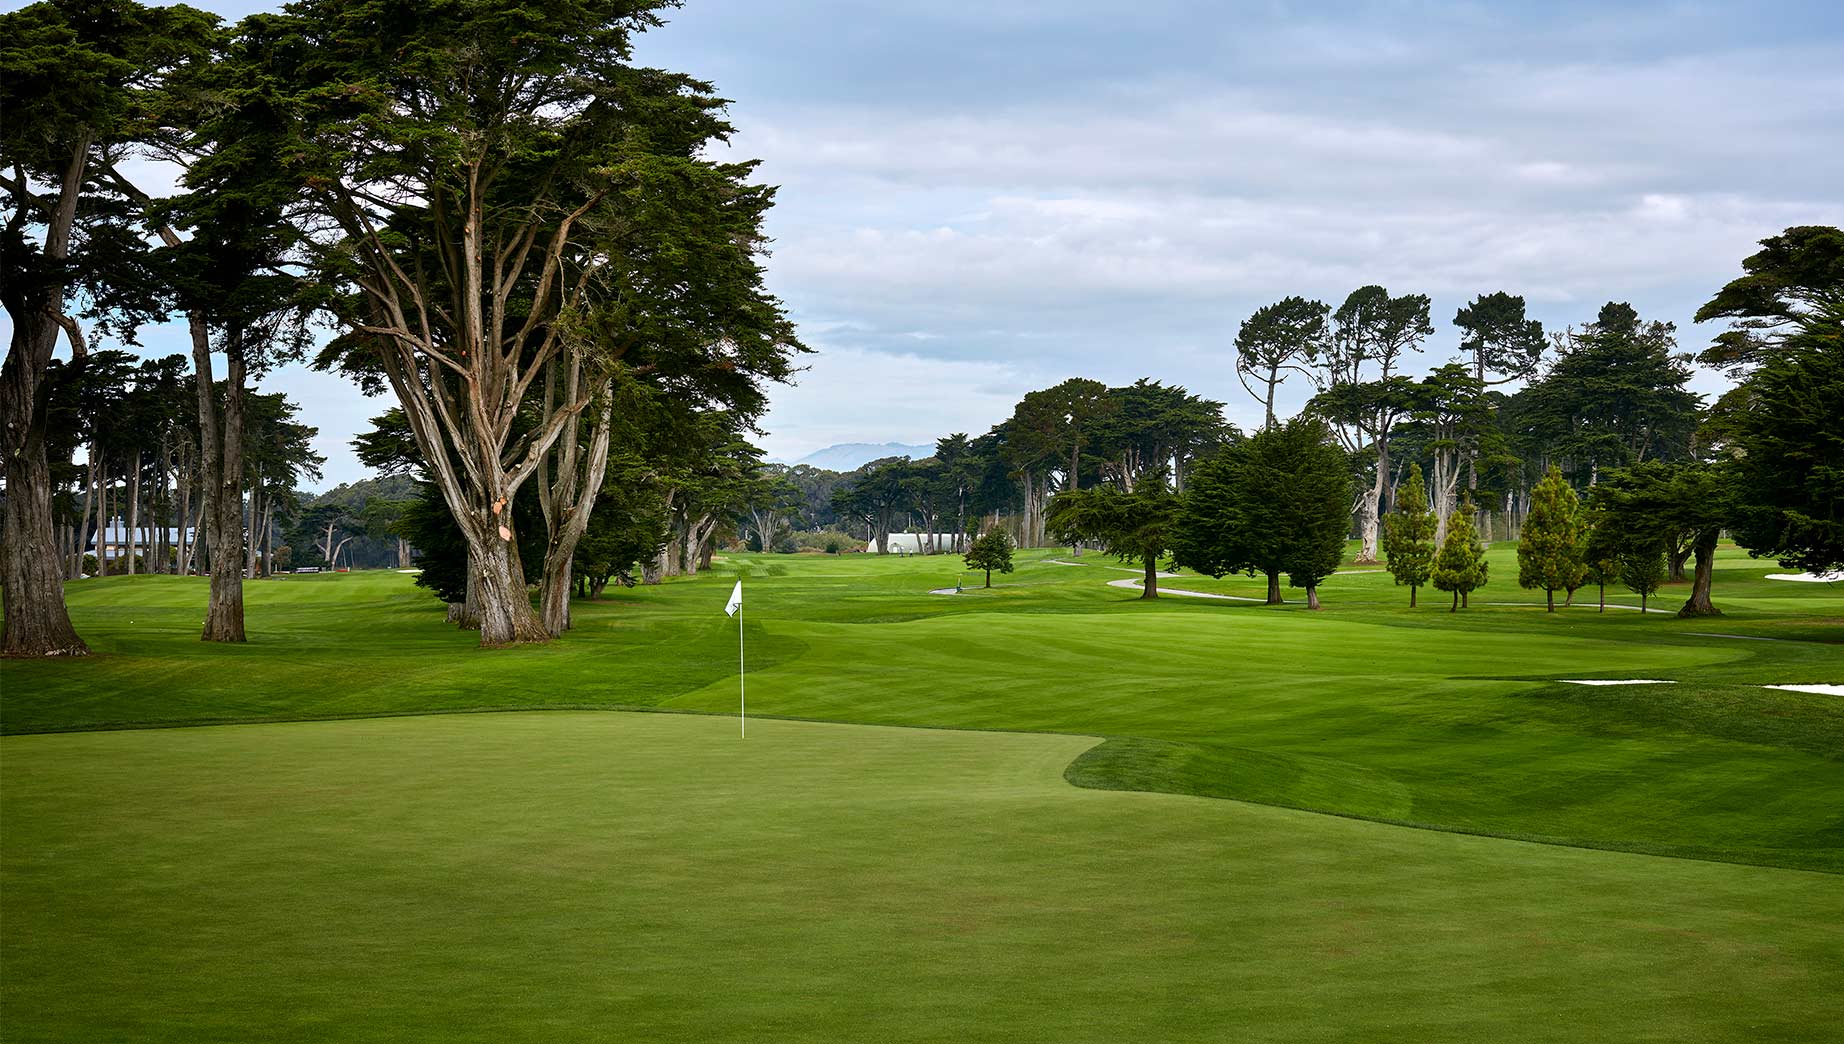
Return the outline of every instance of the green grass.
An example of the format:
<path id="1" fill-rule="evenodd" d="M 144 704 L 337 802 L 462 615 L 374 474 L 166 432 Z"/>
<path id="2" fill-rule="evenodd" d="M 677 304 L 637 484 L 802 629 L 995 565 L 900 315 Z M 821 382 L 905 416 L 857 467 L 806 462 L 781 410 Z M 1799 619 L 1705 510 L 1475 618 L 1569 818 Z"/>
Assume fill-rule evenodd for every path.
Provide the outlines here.
<path id="1" fill-rule="evenodd" d="M 263 1041 L 1281 1041 L 1810 1041 L 1844 1024 L 1844 886 L 1832 875 L 1556 847 L 1401 828 L 1234 802 L 1070 788 L 1061 774 L 1093 739 L 756 721 L 746 742 L 724 718 L 556 712 L 7 737 L 0 772 L 6 803 L 2 1021 L 8 1040 Z"/>
<path id="2" fill-rule="evenodd" d="M 1412 611 L 1387 574 L 1353 571 L 1327 581 L 1325 611 L 1170 597 L 1149 604 L 1105 581 L 1132 575 L 1111 558 L 1089 554 L 1072 567 L 1036 551 L 998 588 L 946 598 L 926 592 L 954 581 L 958 558 L 742 556 L 702 578 L 621 592 L 604 603 L 578 605 L 576 630 L 552 647 L 476 652 L 470 635 L 442 625 L 437 604 L 395 572 L 292 578 L 248 585 L 251 644 L 238 648 L 194 641 L 204 582 L 168 577 L 118 578 L 72 585 L 72 610 L 100 655 L 78 663 L 7 663 L 0 726 L 9 733 L 201 722 L 278 720 L 489 708 L 612 707 L 734 712 L 734 624 L 719 612 L 733 574 L 746 574 L 752 710 L 765 715 L 877 724 L 1069 733 L 1115 738 L 1071 769 L 1080 784 L 1226 797 L 1461 831 L 1723 860 L 1844 872 L 1844 700 L 1766 689 L 1763 684 L 1844 681 L 1844 595 L 1828 587 L 1761 580 L 1774 566 L 1726 551 L 1714 590 L 1725 617 L 1691 621 L 1627 610 L 1542 612 L 1539 594 L 1515 588 L 1512 552 L 1496 548 L 1482 602 L 1525 602 L 1452 614 L 1435 604 Z M 1168 586 L 1259 595 L 1257 581 L 1183 575 Z M 1555 682 L 1576 677 L 1665 677 L 1677 686 L 1584 688 Z M 1693 631 L 1800 639 L 1771 642 L 1700 636 Z"/>
<path id="3" fill-rule="evenodd" d="M 1325 585 L 1326 611 L 1171 597 L 1147 603 L 1105 581 L 1134 575 L 1109 558 L 1029 552 L 996 589 L 948 597 L 958 559 L 738 556 L 706 576 L 577 604 L 577 628 L 552 646 L 482 652 L 399 573 L 295 577 L 247 585 L 251 644 L 229 648 L 196 641 L 205 582 L 158 576 L 73 583 L 69 602 L 96 658 L 0 664 L 0 1019 L 9 1040 L 573 1039 L 602 1033 L 633 1040 L 1812 1040 L 1844 1018 L 1844 700 L 1762 688 L 1772 683 L 1844 682 L 1844 590 L 1762 580 L 1774 567 L 1726 549 L 1716 579 L 1717 620 L 1579 607 L 1545 614 L 1501 547 L 1479 602 L 1517 602 L 1450 615 L 1434 593 L 1414 612 L 1386 574 L 1349 571 Z M 735 575 L 746 575 L 751 713 L 749 740 L 734 738 L 736 631 L 720 609 Z M 1258 582 L 1185 575 L 1167 586 L 1258 597 Z M 1675 686 L 1583 688 L 1558 678 L 1659 677 Z M 675 714 L 447 714 L 565 708 L 679 711 Z"/>

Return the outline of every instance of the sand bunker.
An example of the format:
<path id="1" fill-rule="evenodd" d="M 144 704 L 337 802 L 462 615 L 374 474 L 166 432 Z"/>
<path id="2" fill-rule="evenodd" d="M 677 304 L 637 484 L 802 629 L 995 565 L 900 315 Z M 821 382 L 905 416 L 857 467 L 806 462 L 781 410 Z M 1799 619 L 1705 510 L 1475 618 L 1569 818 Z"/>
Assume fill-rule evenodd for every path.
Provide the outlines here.
<path id="1" fill-rule="evenodd" d="M 1844 582 L 1844 574 L 1836 573 L 1781 573 L 1767 574 L 1766 579 L 1779 581 L 1833 583 Z"/>
<path id="2" fill-rule="evenodd" d="M 1673 680 L 1645 679 L 1560 679 L 1563 683 L 1592 686 L 1635 685 L 1677 684 Z"/>
<path id="3" fill-rule="evenodd" d="M 1844 696 L 1844 684 L 1793 684 L 1791 685 L 1770 685 L 1765 687 L 1773 689 L 1828 695 Z"/>

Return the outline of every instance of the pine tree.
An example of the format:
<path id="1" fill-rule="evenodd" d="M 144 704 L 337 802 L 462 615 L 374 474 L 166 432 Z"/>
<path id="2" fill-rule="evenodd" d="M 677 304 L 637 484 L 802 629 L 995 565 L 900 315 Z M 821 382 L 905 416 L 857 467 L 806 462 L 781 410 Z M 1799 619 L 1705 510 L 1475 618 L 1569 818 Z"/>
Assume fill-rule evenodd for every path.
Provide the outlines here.
<path id="1" fill-rule="evenodd" d="M 1645 612 L 1649 595 L 1656 592 L 1663 583 L 1666 576 L 1666 565 L 1663 550 L 1657 545 L 1631 547 L 1620 555 L 1618 561 L 1619 578 L 1624 585 L 1642 597 L 1641 612 Z"/>
<path id="2" fill-rule="evenodd" d="M 1554 591 L 1579 586 L 1585 573 L 1582 550 L 1584 530 L 1578 497 L 1562 476 L 1559 468 L 1553 466 L 1532 491 L 1530 512 L 1524 524 L 1518 550 L 1520 587 L 1545 589 L 1548 611 L 1554 612 Z"/>
<path id="3" fill-rule="evenodd" d="M 1434 561 L 1431 573 L 1433 585 L 1440 590 L 1452 592 L 1454 600 L 1450 612 L 1464 605 L 1470 592 L 1485 585 L 1488 579 L 1488 565 L 1483 544 L 1478 538 L 1473 522 L 1474 509 L 1470 502 L 1463 501 L 1450 517 L 1446 536 Z"/>
<path id="4" fill-rule="evenodd" d="M 1386 520 L 1383 546 L 1389 571 L 1398 585 L 1407 585 L 1411 587 L 1410 607 L 1416 607 L 1418 587 L 1428 582 L 1435 557 L 1433 537 L 1438 525 L 1436 517 L 1429 508 L 1422 473 L 1418 464 L 1413 464 L 1407 484 L 1398 495 L 1395 509 Z"/>

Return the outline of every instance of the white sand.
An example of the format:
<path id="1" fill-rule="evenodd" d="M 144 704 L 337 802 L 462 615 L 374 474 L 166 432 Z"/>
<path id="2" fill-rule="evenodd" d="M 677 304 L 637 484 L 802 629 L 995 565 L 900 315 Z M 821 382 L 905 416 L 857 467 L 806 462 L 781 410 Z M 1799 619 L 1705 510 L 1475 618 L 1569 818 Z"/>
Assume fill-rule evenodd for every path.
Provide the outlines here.
<path id="1" fill-rule="evenodd" d="M 1265 599 L 1185 590 L 1159 586 L 1157 594 L 1161 596 L 1168 595 L 1225 600 L 1232 600 L 1250 602 L 1265 602 Z M 1133 590 L 1143 590 L 1143 582 L 1135 579 L 1121 579 L 1108 582 L 1108 586 Z M 1163 576 L 1169 574 L 1157 574 Z"/>
<path id="2" fill-rule="evenodd" d="M 1796 684 L 1792 685 L 1770 685 L 1765 687 L 1773 689 L 1828 695 L 1844 696 L 1844 685 L 1836 684 Z"/>
<path id="3" fill-rule="evenodd" d="M 1676 684 L 1676 681 L 1653 679 L 1586 679 L 1582 680 L 1570 679 L 1559 679 L 1565 683 L 1590 686 L 1637 685 L 1668 684 Z"/>
<path id="4" fill-rule="evenodd" d="M 1806 572 L 1793 574 L 1783 573 L 1767 574 L 1765 579 L 1781 581 L 1830 583 L 1844 582 L 1844 574 L 1837 573 L 1819 574 Z"/>

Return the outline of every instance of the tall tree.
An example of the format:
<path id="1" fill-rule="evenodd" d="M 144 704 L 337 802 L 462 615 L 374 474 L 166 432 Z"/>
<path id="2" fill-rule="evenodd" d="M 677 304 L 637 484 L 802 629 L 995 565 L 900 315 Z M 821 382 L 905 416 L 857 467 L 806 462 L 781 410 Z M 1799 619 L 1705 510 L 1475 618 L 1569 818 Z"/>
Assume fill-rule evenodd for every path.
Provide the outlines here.
<path id="1" fill-rule="evenodd" d="M 1466 606 L 1470 593 L 1487 583 L 1489 572 L 1483 546 L 1472 523 L 1472 505 L 1467 501 L 1461 511 L 1456 511 L 1433 564 L 1431 579 L 1437 590 L 1452 592 L 1453 597 L 1450 612 Z"/>
<path id="2" fill-rule="evenodd" d="M 1454 325 L 1462 330 L 1461 351 L 1471 359 L 1474 379 L 1483 387 L 1527 379 L 1536 373 L 1546 342 L 1541 322 L 1527 318 L 1525 298 L 1501 291 L 1478 296 L 1455 314 Z"/>
<path id="3" fill-rule="evenodd" d="M 1695 461 L 1650 461 L 1607 473 L 1591 493 L 1597 506 L 1603 507 L 1635 547 L 1664 547 L 1678 533 L 1688 533 L 1696 560 L 1691 593 L 1678 615 L 1685 617 L 1720 614 L 1711 601 L 1714 553 L 1722 530 L 1735 516 L 1735 482 L 1727 467 Z"/>
<path id="4" fill-rule="evenodd" d="M 1332 338 L 1313 373 L 1321 392 L 1309 404 L 1311 410 L 1329 423 L 1351 458 L 1370 469 L 1368 489 L 1359 493 L 1350 508 L 1357 516 L 1362 545 L 1357 562 L 1377 562 L 1381 502 L 1390 476 L 1389 439 L 1393 426 L 1413 408 L 1413 383 L 1396 372 L 1408 351 L 1420 351 L 1420 343 L 1434 332 L 1429 316 L 1430 301 L 1426 295 L 1391 296 L 1383 287 L 1372 285 L 1353 291 L 1333 315 Z"/>
<path id="5" fill-rule="evenodd" d="M 76 357 L 87 351 L 80 297 L 92 318 L 126 317 L 126 325 L 149 311 L 143 245 L 128 221 L 130 208 L 97 178 L 99 166 L 137 134 L 136 102 L 174 61 L 192 52 L 211 18 L 190 7 L 146 8 L 130 0 L 70 0 L 34 4 L 0 16 L 0 149 L 7 169 L 0 176 L 6 224 L 0 234 L 0 261 L 6 273 L 0 296 L 13 328 L 0 380 L 0 470 L 6 482 L 4 538 L 0 540 L 0 598 L 4 598 L 3 654 L 24 657 L 88 655 L 65 610 L 59 552 L 53 527 L 51 476 L 46 451 L 46 374 L 61 336 Z"/>
<path id="6" fill-rule="evenodd" d="M 1143 568 L 1142 599 L 1157 598 L 1158 561 L 1167 551 L 1179 501 L 1162 471 L 1135 484 L 1131 491 L 1108 485 L 1059 492 L 1052 500 L 1046 517 L 1050 532 L 1063 542 L 1093 541 L 1100 544 L 1104 552 L 1115 555 L 1123 562 L 1139 562 Z"/>
<path id="7" fill-rule="evenodd" d="M 1462 465 L 1475 461 L 1481 444 L 1491 427 L 1490 406 L 1480 381 L 1458 364 L 1451 363 L 1436 369 L 1414 387 L 1412 418 L 1423 434 L 1422 447 L 1432 461 L 1432 483 L 1429 499 L 1437 520 L 1435 542 L 1444 540 L 1446 529 L 1456 504 Z M 1476 489 L 1476 469 L 1473 469 L 1472 487 Z"/>
<path id="8" fill-rule="evenodd" d="M 1246 391 L 1264 406 L 1264 429 L 1275 425 L 1274 403 L 1278 387 L 1293 373 L 1312 375 L 1310 368 L 1329 347 L 1327 322 L 1330 306 L 1322 302 L 1291 296 L 1277 303 L 1260 308 L 1241 324 L 1236 339 L 1236 372 Z"/>
<path id="9" fill-rule="evenodd" d="M 1574 590 L 1586 574 L 1582 560 L 1583 528 L 1579 499 L 1557 468 L 1552 467 L 1532 491 L 1531 510 L 1524 523 L 1518 550 L 1520 586 L 1527 589 L 1541 588 L 1545 591 L 1548 612 L 1555 609 L 1554 593 L 1558 590 Z"/>
<path id="10" fill-rule="evenodd" d="M 708 83 L 630 64 L 633 35 L 658 23 L 655 3 L 626 0 L 487 0 L 430 17 L 424 7 L 399 0 L 302 0 L 282 15 L 253 16 L 240 25 L 241 59 L 253 80 L 271 85 L 288 136 L 272 158 L 300 195 L 300 222 L 314 230 L 320 277 L 337 281 L 327 303 L 347 331 L 323 358 L 388 385 L 399 400 L 431 474 L 467 540 L 484 645 L 543 640 L 551 634 L 528 600 L 510 505 L 548 457 L 559 530 L 543 545 L 547 589 L 563 578 L 600 486 L 607 453 L 581 452 L 610 421 L 607 388 L 623 368 L 750 416 L 762 407 L 758 380 L 785 378 L 796 340 L 779 304 L 762 289 L 760 224 L 773 192 L 749 181 L 754 167 L 705 159 L 705 148 L 730 132 Z"/>
<path id="11" fill-rule="evenodd" d="M 1237 434 L 1222 418 L 1223 403 L 1190 394 L 1186 388 L 1143 378 L 1128 386 L 1108 389 L 1110 405 L 1101 418 L 1091 450 L 1100 457 L 1100 477 L 1130 492 L 1144 474 L 1161 470 L 1170 476 L 1173 487 L 1181 491 L 1191 462 Z"/>
<path id="12" fill-rule="evenodd" d="M 1594 485 L 1601 471 L 1653 459 L 1682 459 L 1690 454 L 1690 437 L 1695 428 L 1700 398 L 1686 389 L 1690 374 L 1686 356 L 1677 352 L 1674 327 L 1667 322 L 1644 322 L 1629 304 L 1610 302 L 1601 309 L 1595 322 L 1562 336 L 1563 352 L 1543 378 L 1522 392 L 1532 431 L 1551 460 L 1567 464 L 1580 485 Z"/>
<path id="13" fill-rule="evenodd" d="M 1733 526 L 1736 540 L 1755 554 L 1774 557 L 1789 567 L 1820 573 L 1844 570 L 1844 422 L 1844 306 L 1827 307 L 1807 320 L 1764 363 L 1746 385 L 1751 406 L 1744 414 L 1734 441 L 1734 491 L 1738 506 Z"/>
<path id="14" fill-rule="evenodd" d="M 1428 506 L 1420 465 L 1411 465 L 1410 477 L 1397 497 L 1395 507 L 1386 521 L 1383 546 L 1388 569 L 1397 584 L 1411 587 L 1410 608 L 1416 607 L 1418 588 L 1428 582 L 1434 562 L 1436 518 Z"/>
<path id="15" fill-rule="evenodd" d="M 833 490 L 832 505 L 839 516 L 849 518 L 865 525 L 880 554 L 888 554 L 888 538 L 899 516 L 909 510 L 913 497 L 910 462 L 904 457 L 889 457 L 870 462 L 840 482 Z"/>
<path id="16" fill-rule="evenodd" d="M 1807 317 L 1823 311 L 1836 316 L 1844 307 L 1844 230 L 1828 226 L 1796 226 L 1761 241 L 1761 250 L 1742 261 L 1745 274 L 1729 282 L 1694 315 L 1698 323 L 1726 317 L 1732 324 L 1698 357 L 1701 363 L 1726 369 L 1733 376 L 1743 376 L 1764 361 L 1787 337 L 1804 329 Z"/>
<path id="17" fill-rule="evenodd" d="M 1268 582 L 1267 604 L 1281 604 L 1279 577 L 1288 574 L 1291 585 L 1307 589 L 1309 607 L 1318 609 L 1317 586 L 1341 564 L 1349 516 L 1351 481 L 1349 456 L 1332 442 L 1325 424 L 1313 418 L 1297 418 L 1225 447 L 1217 455 L 1200 462 L 1183 497 L 1170 540 L 1173 563 L 1214 577 L 1234 572 L 1265 575 Z"/>

